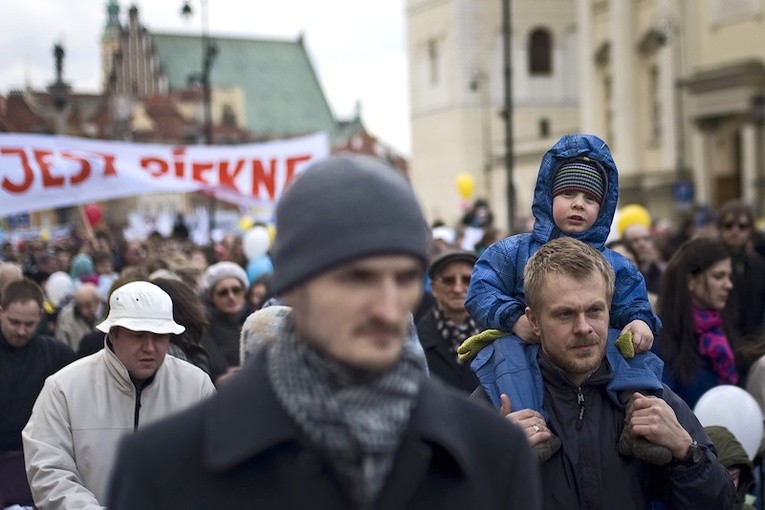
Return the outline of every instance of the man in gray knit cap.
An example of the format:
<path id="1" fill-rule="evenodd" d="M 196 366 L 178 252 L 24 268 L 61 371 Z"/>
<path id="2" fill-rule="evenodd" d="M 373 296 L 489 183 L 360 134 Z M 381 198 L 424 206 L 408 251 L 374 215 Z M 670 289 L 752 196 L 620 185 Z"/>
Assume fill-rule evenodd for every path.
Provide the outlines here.
<path id="1" fill-rule="evenodd" d="M 453 393 L 426 376 L 424 356 L 408 339 L 409 316 L 421 297 L 427 257 L 426 223 L 409 184 L 392 167 L 365 156 L 337 156 L 312 165 L 287 190 L 276 208 L 277 232 L 273 252 L 273 289 L 291 309 L 277 338 L 261 347 L 243 369 L 213 399 L 183 415 L 140 433 L 124 443 L 112 481 L 110 509 L 165 508 L 205 509 L 256 506 L 264 508 L 539 508 L 539 476 L 522 432 L 492 411 Z"/>

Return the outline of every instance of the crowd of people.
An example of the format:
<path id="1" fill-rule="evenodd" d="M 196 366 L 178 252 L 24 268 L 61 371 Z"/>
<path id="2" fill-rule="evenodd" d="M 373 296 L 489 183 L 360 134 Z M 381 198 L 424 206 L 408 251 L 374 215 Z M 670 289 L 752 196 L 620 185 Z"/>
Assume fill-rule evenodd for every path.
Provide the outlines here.
<path id="1" fill-rule="evenodd" d="M 611 232 L 619 195 L 617 167 L 605 142 L 592 135 L 568 135 L 553 146 L 540 163 L 529 230 L 505 235 L 494 226 L 492 210 L 480 199 L 455 229 L 437 222 L 429 230 L 410 186 L 395 170 L 372 158 L 336 156 L 310 166 L 287 190 L 276 208 L 276 235 L 269 251 L 269 272 L 249 272 L 241 235 L 230 234 L 211 246 L 196 246 L 177 228 L 173 236 L 125 241 L 116 232 L 79 230 L 52 243 L 37 239 L 3 246 L 0 274 L 0 508 L 232 508 L 257 502 L 262 507 L 403 508 L 613 508 L 740 508 L 753 497 L 753 465 L 729 430 L 705 430 L 692 409 L 704 392 L 724 383 L 743 387 L 765 404 L 765 261 L 751 205 L 736 200 L 719 209 L 714 223 L 687 225 L 671 233 L 661 221 L 624 225 L 615 241 Z M 619 336 L 631 338 L 631 355 L 616 347 Z M 473 229 L 474 243 L 461 236 L 462 228 Z"/>

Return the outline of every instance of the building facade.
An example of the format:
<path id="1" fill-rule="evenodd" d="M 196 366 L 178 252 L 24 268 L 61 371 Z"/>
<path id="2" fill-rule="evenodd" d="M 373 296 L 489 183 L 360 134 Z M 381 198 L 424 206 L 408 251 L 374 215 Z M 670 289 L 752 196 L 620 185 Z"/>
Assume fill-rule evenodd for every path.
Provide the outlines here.
<path id="1" fill-rule="evenodd" d="M 657 218 L 678 219 L 699 207 L 719 208 L 726 200 L 742 197 L 755 205 L 759 214 L 765 213 L 765 128 L 765 0 L 508 0 L 511 10 L 513 156 L 516 217 L 528 215 L 540 156 L 560 135 L 571 132 L 593 132 L 608 142 L 620 172 L 620 204 L 641 203 Z M 476 194 L 488 198 L 499 219 L 506 218 L 507 204 L 503 112 L 502 0 L 408 0 L 407 9 L 411 79 L 412 153 L 409 172 L 430 218 L 454 223 L 461 213 L 454 182 L 458 173 L 471 172 L 477 184 Z"/>
<path id="2" fill-rule="evenodd" d="M 507 176 L 504 161 L 504 63 L 501 1 L 479 0 L 408 0 L 407 10 L 411 90 L 412 153 L 410 161 L 410 177 L 430 220 L 440 220 L 452 224 L 461 216 L 465 204 L 461 202 L 455 184 L 458 174 L 469 172 L 475 179 L 475 198 L 486 198 L 493 210 L 499 226 L 507 227 L 508 207 Z M 514 158 L 515 216 L 520 220 L 530 215 L 534 184 L 541 156 L 560 136 L 577 130 L 579 123 L 578 99 L 579 95 L 578 51 L 574 3 L 564 0 L 517 0 L 512 3 L 511 22 L 513 154 Z"/>
<path id="3" fill-rule="evenodd" d="M 605 133 L 620 169 L 621 203 L 639 202 L 646 205 L 656 217 L 678 217 L 701 205 L 716 210 L 729 199 L 746 198 L 762 215 L 763 139 L 763 94 L 765 90 L 765 3 L 761 0 L 721 1 L 671 0 L 577 0 L 582 47 L 586 48 L 583 63 L 585 81 L 581 100 L 582 128 Z"/>

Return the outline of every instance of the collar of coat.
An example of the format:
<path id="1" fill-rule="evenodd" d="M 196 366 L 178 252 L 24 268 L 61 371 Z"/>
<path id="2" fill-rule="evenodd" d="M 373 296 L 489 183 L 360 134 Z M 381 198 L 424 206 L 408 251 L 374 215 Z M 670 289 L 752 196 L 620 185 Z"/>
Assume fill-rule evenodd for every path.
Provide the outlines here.
<path id="1" fill-rule="evenodd" d="M 261 348 L 238 376 L 219 389 L 217 397 L 211 400 L 204 410 L 203 425 L 203 457 L 208 468 L 218 471 L 230 469 L 270 449 L 285 443 L 294 442 L 308 444 L 307 438 L 283 410 L 271 388 L 267 375 L 265 349 Z M 405 458 L 399 455 L 396 464 L 419 465 L 424 472 L 429 464 L 437 457 L 440 469 L 446 469 L 460 476 L 471 477 L 469 460 L 472 456 L 467 443 L 460 435 L 476 433 L 465 425 L 464 409 L 460 406 L 454 406 L 452 394 L 443 390 L 443 385 L 427 379 L 423 385 L 404 437 L 401 450 Z"/>

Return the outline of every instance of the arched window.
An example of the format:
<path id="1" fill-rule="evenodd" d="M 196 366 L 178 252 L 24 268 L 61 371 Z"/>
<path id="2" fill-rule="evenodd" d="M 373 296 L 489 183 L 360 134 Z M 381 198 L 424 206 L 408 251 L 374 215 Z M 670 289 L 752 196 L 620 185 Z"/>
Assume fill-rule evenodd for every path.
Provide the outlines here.
<path id="1" fill-rule="evenodd" d="M 546 138 L 550 136 L 550 124 L 549 119 L 545 118 L 541 118 L 539 121 L 539 134 L 540 138 Z"/>
<path id="2" fill-rule="evenodd" d="M 529 39 L 528 52 L 529 72 L 530 75 L 550 75 L 552 72 L 552 37 L 549 31 L 543 28 L 537 28 L 531 32 Z"/>

